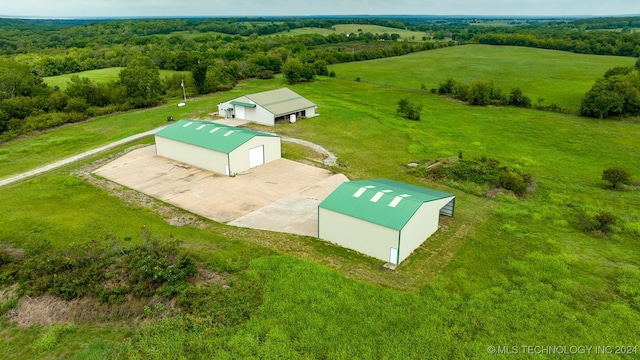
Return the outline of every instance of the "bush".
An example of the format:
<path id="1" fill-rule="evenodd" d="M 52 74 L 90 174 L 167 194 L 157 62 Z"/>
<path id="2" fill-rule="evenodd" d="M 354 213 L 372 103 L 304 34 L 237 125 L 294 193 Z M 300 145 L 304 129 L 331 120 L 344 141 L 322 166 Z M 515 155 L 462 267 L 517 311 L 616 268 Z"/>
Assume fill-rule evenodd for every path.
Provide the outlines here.
<path id="1" fill-rule="evenodd" d="M 530 108 L 531 106 L 531 102 L 530 98 L 523 94 L 521 89 L 517 88 L 513 88 L 510 92 L 507 102 L 507 104 L 512 106 L 526 108 Z"/>
<path id="2" fill-rule="evenodd" d="M 595 229 L 600 231 L 604 233 L 608 233 L 611 231 L 612 227 L 616 225 L 617 221 L 617 217 L 613 214 L 608 212 L 599 212 L 594 218 L 595 225 Z"/>
<path id="3" fill-rule="evenodd" d="M 594 216 L 590 216 L 585 214 L 581 215 L 580 222 L 582 227 L 585 232 L 592 232 L 596 231 L 601 233 L 607 235 L 613 232 L 614 228 L 618 221 L 617 217 L 613 213 L 602 211 Z"/>
<path id="4" fill-rule="evenodd" d="M 397 113 L 407 119 L 416 121 L 420 121 L 420 112 L 422 109 L 422 105 L 418 104 L 414 104 L 410 102 L 410 101 L 406 99 L 401 99 L 398 104 Z"/>
<path id="5" fill-rule="evenodd" d="M 604 170 L 601 179 L 607 181 L 611 183 L 611 189 L 619 189 L 623 185 L 632 185 L 632 177 L 631 173 L 627 170 L 621 167 L 611 167 Z"/>
<path id="6" fill-rule="evenodd" d="M 498 178 L 498 185 L 503 188 L 507 190 L 513 191 L 517 196 L 524 196 L 526 193 L 528 185 L 523 175 L 516 171 L 505 170 L 501 172 Z"/>
<path id="7" fill-rule="evenodd" d="M 512 191 L 515 194 L 520 197 L 524 196 L 533 189 L 534 180 L 531 174 L 522 172 L 517 169 L 510 168 L 501 165 L 497 159 L 484 157 L 470 160 L 463 158 L 460 151 L 456 160 L 449 163 L 444 162 L 440 165 L 427 170 L 427 174 L 433 178 L 437 179 L 448 178 L 456 181 L 471 182 L 480 185 L 490 185 Z M 420 176 L 421 174 L 414 172 L 414 174 Z"/>
<path id="8" fill-rule="evenodd" d="M 149 239 L 143 244 L 123 248 L 119 246 L 108 245 L 94 241 L 80 245 L 73 245 L 63 250 L 54 249 L 47 243 L 40 244 L 34 249 L 29 250 L 25 261 L 19 264 L 11 262 L 11 258 L 3 257 L 3 265 L 0 265 L 0 282 L 6 285 L 17 283 L 24 294 L 37 296 L 47 292 L 68 300 L 85 296 L 97 297 L 101 302 L 122 303 L 128 294 L 137 297 L 163 296 L 169 298 L 175 296 L 185 288 L 187 279 L 198 272 L 196 265 L 188 254 L 178 255 L 178 242 L 166 243 Z"/>

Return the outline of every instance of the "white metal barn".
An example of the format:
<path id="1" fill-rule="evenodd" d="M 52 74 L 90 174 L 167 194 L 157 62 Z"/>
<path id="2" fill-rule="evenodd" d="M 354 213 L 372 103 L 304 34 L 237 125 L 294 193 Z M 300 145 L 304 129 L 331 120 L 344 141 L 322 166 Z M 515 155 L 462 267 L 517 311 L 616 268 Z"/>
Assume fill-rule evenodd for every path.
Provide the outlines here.
<path id="1" fill-rule="evenodd" d="M 226 118 L 235 118 L 247 120 L 258 123 L 268 125 L 274 125 L 277 120 L 283 119 L 287 121 L 295 122 L 299 118 L 309 118 L 317 115 L 316 110 L 317 106 L 307 99 L 287 88 L 246 95 L 223 103 L 218 104 L 218 113 Z"/>
<path id="2" fill-rule="evenodd" d="M 279 136 L 236 127 L 203 121 L 187 120 L 181 120 L 155 133 L 155 138 L 157 155 L 229 176 L 281 158 L 281 145 Z"/>
<path id="3" fill-rule="evenodd" d="M 392 264 L 398 264 L 404 260 L 431 235 L 439 229 L 439 214 L 453 216 L 455 204 L 455 195 L 386 179 L 376 179 L 343 183 L 323 201 L 318 206 L 318 234 L 320 238 L 357 251 Z"/>

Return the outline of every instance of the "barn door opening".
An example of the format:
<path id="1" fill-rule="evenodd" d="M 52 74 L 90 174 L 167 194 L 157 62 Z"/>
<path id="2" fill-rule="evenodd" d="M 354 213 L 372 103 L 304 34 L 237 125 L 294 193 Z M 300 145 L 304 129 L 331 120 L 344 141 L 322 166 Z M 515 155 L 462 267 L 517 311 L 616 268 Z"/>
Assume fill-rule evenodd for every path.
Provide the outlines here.
<path id="1" fill-rule="evenodd" d="M 264 146 L 262 145 L 257 147 L 256 147 L 249 150 L 249 167 L 252 168 L 259 166 L 264 164 Z"/>
<path id="2" fill-rule="evenodd" d="M 398 262 L 398 250 L 395 248 L 390 248 L 390 250 L 389 263 L 398 265 L 397 264 Z"/>

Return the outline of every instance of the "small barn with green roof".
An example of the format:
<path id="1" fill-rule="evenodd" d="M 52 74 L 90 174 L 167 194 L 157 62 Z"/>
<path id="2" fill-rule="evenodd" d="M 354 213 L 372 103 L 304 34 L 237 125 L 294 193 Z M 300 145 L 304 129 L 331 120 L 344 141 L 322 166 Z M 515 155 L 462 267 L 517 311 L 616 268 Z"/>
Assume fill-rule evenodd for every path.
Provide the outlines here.
<path id="1" fill-rule="evenodd" d="M 280 136 L 206 121 L 186 120 L 181 120 L 155 133 L 156 151 L 157 155 L 221 174 L 230 176 L 281 158 L 281 149 Z"/>
<path id="2" fill-rule="evenodd" d="M 344 182 L 323 201 L 318 206 L 318 236 L 322 239 L 385 261 L 391 264 L 398 264 L 404 260 L 431 235 L 439 229 L 439 215 L 454 216 L 455 195 L 448 193 L 386 179 L 376 179 L 348 182 Z"/>
<path id="3" fill-rule="evenodd" d="M 316 110 L 317 106 L 309 100 L 287 88 L 282 88 L 253 94 L 248 94 L 223 103 L 218 104 L 218 113 L 226 118 L 234 118 L 243 119 L 254 122 L 267 125 L 273 125 L 279 120 L 283 120 L 295 122 L 297 118 L 308 118 L 317 116 Z"/>

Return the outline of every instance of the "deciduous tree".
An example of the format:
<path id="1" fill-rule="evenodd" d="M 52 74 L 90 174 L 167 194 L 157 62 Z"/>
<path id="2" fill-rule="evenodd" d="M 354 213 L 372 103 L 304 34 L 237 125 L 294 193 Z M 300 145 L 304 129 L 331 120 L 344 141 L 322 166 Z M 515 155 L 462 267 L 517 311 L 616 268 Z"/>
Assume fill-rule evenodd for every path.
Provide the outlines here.
<path id="1" fill-rule="evenodd" d="M 120 84 L 126 88 L 127 102 L 136 107 L 149 106 L 157 103 L 160 95 L 162 91 L 162 87 L 158 68 L 150 58 L 142 56 L 136 58 L 129 62 L 125 69 L 121 70 L 119 74 Z"/>
<path id="2" fill-rule="evenodd" d="M 611 167 L 604 170 L 602 176 L 602 180 L 608 181 L 612 184 L 611 188 L 616 189 L 620 188 L 620 186 L 625 185 L 630 185 L 632 182 L 632 176 L 630 172 L 624 168 L 620 167 Z"/>

